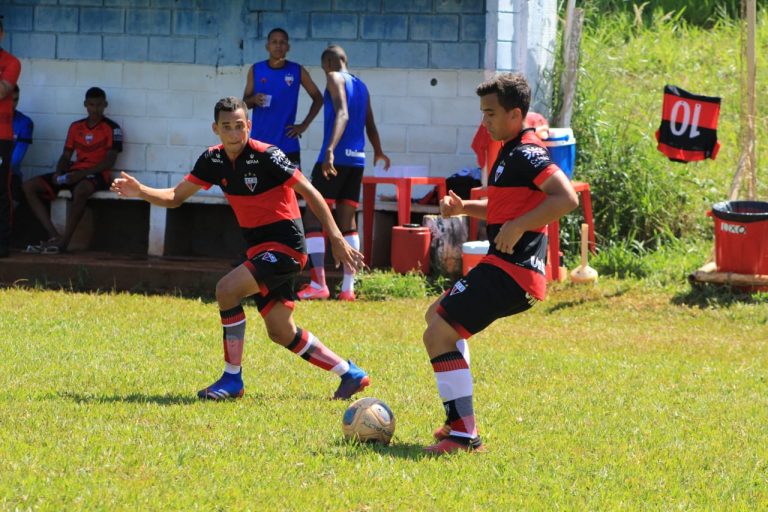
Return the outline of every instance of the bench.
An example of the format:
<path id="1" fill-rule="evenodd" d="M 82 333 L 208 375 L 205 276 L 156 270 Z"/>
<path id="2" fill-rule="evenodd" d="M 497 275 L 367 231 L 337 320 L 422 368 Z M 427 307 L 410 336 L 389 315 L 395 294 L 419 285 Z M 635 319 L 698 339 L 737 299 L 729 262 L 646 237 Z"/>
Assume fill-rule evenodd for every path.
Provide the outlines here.
<path id="1" fill-rule="evenodd" d="M 169 242 L 168 221 L 169 209 L 146 203 L 149 208 L 149 217 L 147 239 L 147 255 L 158 257 L 166 256 Z M 55 200 L 51 202 L 51 219 L 58 232 L 64 232 L 72 197 L 70 191 L 62 190 L 58 194 Z M 200 192 L 186 200 L 184 204 L 213 205 L 228 205 L 226 198 L 220 194 L 208 192 Z M 109 191 L 97 191 L 90 197 L 89 201 L 143 201 L 136 198 L 121 197 Z M 395 214 L 399 211 L 397 201 L 375 201 L 374 211 Z M 413 204 L 411 209 L 412 213 L 425 214 L 438 214 L 438 205 L 425 205 Z M 362 223 L 358 222 L 359 233 L 365 233 Z M 300 207 L 304 208 L 304 200 L 299 200 Z M 388 242 L 388 236 L 384 237 Z M 78 226 L 78 231 L 82 228 Z M 362 212 L 361 208 L 358 213 Z"/>
<path id="2" fill-rule="evenodd" d="M 148 203 L 149 209 L 148 247 L 147 253 L 151 256 L 165 256 L 167 214 L 169 209 Z M 68 190 L 61 190 L 55 200 L 51 202 L 51 219 L 58 232 L 64 232 L 70 206 L 71 194 Z M 207 193 L 193 195 L 184 203 L 215 205 L 227 205 L 228 203 L 224 196 Z M 114 193 L 107 191 L 97 191 L 88 200 L 120 200 L 143 201 L 137 198 L 131 198 L 121 197 Z"/>

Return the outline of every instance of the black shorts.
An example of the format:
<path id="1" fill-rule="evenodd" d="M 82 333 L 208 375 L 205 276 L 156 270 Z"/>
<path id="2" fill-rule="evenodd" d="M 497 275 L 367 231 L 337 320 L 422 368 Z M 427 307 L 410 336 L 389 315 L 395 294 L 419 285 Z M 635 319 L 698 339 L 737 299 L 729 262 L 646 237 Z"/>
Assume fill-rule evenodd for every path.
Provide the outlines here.
<path id="1" fill-rule="evenodd" d="M 44 182 L 48 191 L 48 199 L 53 200 L 60 190 L 72 190 L 80 183 L 62 185 L 57 183 L 54 178 L 55 173 L 49 173 L 36 177 Z M 104 178 L 104 174 L 100 172 L 94 174 L 88 175 L 83 179 L 91 182 L 94 186 L 96 191 L 109 190 L 111 182 Z"/>
<path id="2" fill-rule="evenodd" d="M 291 308 L 297 297 L 294 291 L 295 279 L 301 269 L 301 264 L 291 256 L 275 251 L 265 251 L 257 254 L 243 263 L 260 285 L 260 293 L 254 296 L 258 310 L 262 316 L 266 315 L 276 302 L 280 302 Z"/>
<path id="3" fill-rule="evenodd" d="M 446 291 L 437 308 L 437 313 L 457 331 L 465 339 L 481 331 L 497 319 L 526 311 L 539 301 L 524 291 L 514 279 L 501 269 L 492 265 L 481 263 L 473 268 L 465 277 L 456 282 L 450 290 Z"/>
<path id="4" fill-rule="evenodd" d="M 328 203 L 333 204 L 340 202 L 346 203 L 356 207 L 359 203 L 364 167 L 342 166 L 334 166 L 338 174 L 327 179 L 323 176 L 321 163 L 316 163 L 312 171 L 311 180 L 312 185 L 318 190 Z"/>

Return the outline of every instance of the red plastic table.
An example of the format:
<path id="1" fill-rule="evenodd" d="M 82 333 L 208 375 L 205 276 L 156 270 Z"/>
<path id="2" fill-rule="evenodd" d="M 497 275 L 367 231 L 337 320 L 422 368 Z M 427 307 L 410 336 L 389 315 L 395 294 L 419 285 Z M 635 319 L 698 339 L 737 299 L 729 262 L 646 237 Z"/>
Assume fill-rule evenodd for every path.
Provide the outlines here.
<path id="1" fill-rule="evenodd" d="M 412 186 L 417 185 L 436 185 L 438 189 L 438 200 L 446 195 L 445 177 L 363 177 L 362 183 L 363 193 L 363 228 L 364 250 L 364 262 L 370 266 L 373 246 L 373 225 L 376 189 L 377 184 L 392 184 L 396 186 L 398 209 L 398 225 L 410 224 Z"/>
<path id="2" fill-rule="evenodd" d="M 586 182 L 572 181 L 571 183 L 576 193 L 580 195 L 585 221 L 589 227 L 589 245 L 590 251 L 594 254 L 596 251 L 594 225 L 592 207 L 590 185 Z M 549 254 L 548 257 L 550 273 L 547 277 L 550 281 L 558 279 L 554 275 L 554 269 L 559 269 L 559 254 L 560 250 L 559 235 L 559 221 L 555 221 L 548 225 Z M 477 237 L 477 219 L 470 216 L 469 223 L 469 239 L 474 241 Z M 470 199 L 477 199 L 487 196 L 484 188 L 476 187 L 471 190 L 470 195 Z"/>

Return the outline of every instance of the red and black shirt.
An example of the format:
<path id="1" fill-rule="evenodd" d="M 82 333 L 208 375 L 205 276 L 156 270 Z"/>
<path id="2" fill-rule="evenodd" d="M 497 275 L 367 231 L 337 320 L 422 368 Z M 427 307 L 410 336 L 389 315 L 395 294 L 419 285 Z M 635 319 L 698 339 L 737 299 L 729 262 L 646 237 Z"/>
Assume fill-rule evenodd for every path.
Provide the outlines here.
<path id="1" fill-rule="evenodd" d="M 304 265 L 306 261 L 306 250 L 303 226 L 295 192 L 292 187 L 298 181 L 301 171 L 279 148 L 251 139 L 234 162 L 230 161 L 222 145 L 210 147 L 198 159 L 192 171 L 185 179 L 208 190 L 213 185 L 219 186 L 233 209 L 244 237 L 249 247 L 248 254 L 249 258 L 261 252 L 269 250 L 288 254 Z"/>
<path id="2" fill-rule="evenodd" d="M 89 126 L 87 117 L 74 122 L 70 125 L 65 143 L 65 148 L 75 153 L 75 161 L 67 172 L 90 168 L 97 165 L 103 161 L 110 150 L 122 152 L 123 135 L 120 126 L 109 118 L 105 117 L 93 127 Z M 106 182 L 110 182 L 111 169 L 106 169 L 101 172 Z"/>
<path id="3" fill-rule="evenodd" d="M 0 80 L 4 81 L 12 86 L 16 85 L 21 71 L 21 66 L 20 62 L 17 58 L 1 48 L 0 49 Z M 0 140 L 13 140 L 13 95 L 9 93 L 4 98 L 0 99 Z"/>
<path id="4" fill-rule="evenodd" d="M 532 210 L 545 200 L 546 195 L 539 187 L 550 177 L 560 169 L 552 160 L 547 149 L 536 135 L 533 127 L 522 130 L 519 136 L 505 143 L 490 173 L 488 186 L 487 231 L 490 247 L 488 255 L 483 259 L 483 263 L 488 263 L 499 267 L 512 277 L 526 292 L 540 300 L 544 299 L 546 288 L 545 270 L 547 247 L 546 226 L 525 232 L 516 245 L 512 254 L 508 254 L 498 251 L 493 241 L 506 221 L 512 220 Z"/>

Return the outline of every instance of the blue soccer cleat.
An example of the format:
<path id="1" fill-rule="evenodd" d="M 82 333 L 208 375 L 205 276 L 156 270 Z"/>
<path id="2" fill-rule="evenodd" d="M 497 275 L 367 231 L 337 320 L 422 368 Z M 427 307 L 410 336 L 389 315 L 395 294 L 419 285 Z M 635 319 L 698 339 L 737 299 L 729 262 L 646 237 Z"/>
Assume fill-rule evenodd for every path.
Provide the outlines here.
<path id="1" fill-rule="evenodd" d="M 370 378 L 365 372 L 350 361 L 348 361 L 350 368 L 345 374 L 341 376 L 341 383 L 333 395 L 333 399 L 350 399 L 354 394 L 359 392 L 370 384 Z"/>
<path id="2" fill-rule="evenodd" d="M 197 396 L 202 399 L 213 400 L 221 400 L 239 398 L 243 396 L 244 392 L 244 387 L 242 379 L 242 370 L 237 374 L 231 374 L 224 372 L 221 378 L 207 388 L 198 391 Z"/>

